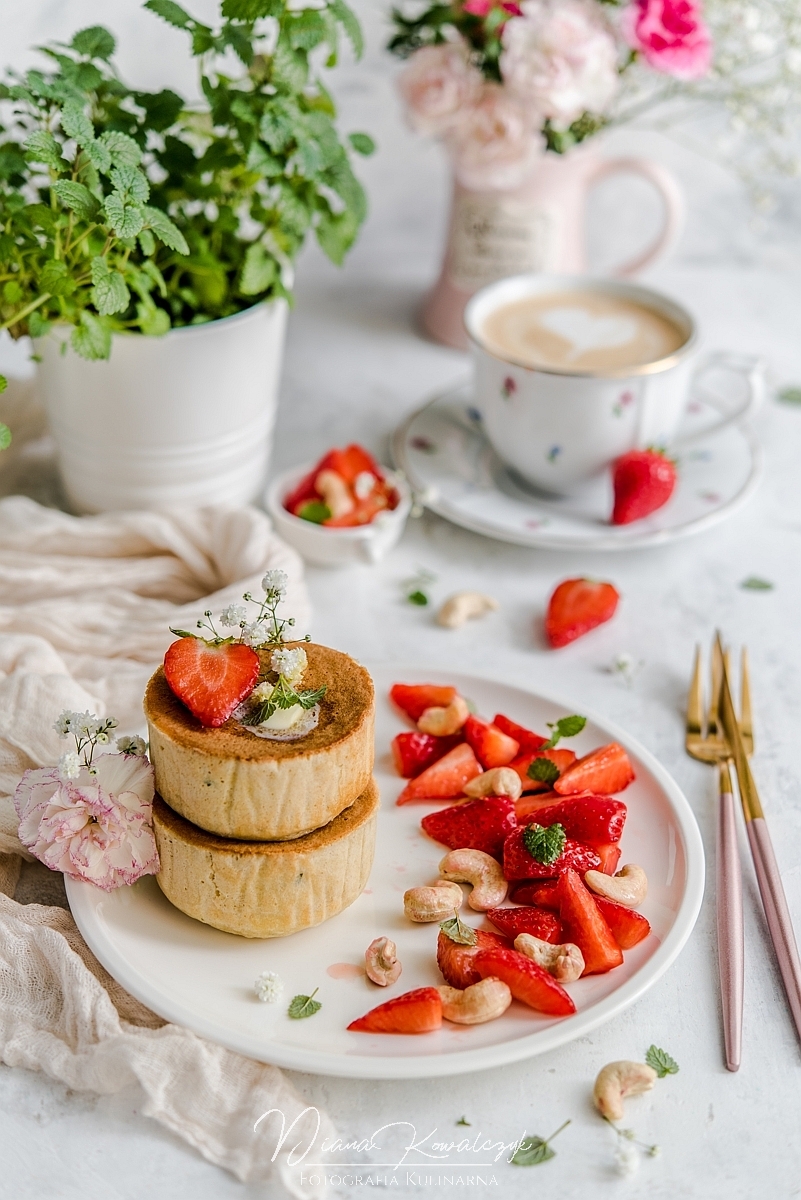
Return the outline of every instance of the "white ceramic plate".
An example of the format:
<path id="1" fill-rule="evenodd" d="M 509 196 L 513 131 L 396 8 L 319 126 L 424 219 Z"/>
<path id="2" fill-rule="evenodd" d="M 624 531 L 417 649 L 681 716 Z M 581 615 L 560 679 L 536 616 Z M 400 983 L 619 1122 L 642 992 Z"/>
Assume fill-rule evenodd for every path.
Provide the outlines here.
<path id="1" fill-rule="evenodd" d="M 433 881 L 444 849 L 419 830 L 420 817 L 445 805 L 411 804 L 399 808 L 393 803 L 403 784 L 391 767 L 389 740 L 405 726 L 386 698 L 394 681 L 453 683 L 489 718 L 499 711 L 538 730 L 561 715 L 582 710 L 510 686 L 460 674 L 400 667 L 381 667 L 372 671 L 377 691 L 377 778 L 382 794 L 375 865 L 366 891 L 349 910 L 321 926 L 279 940 L 253 941 L 214 930 L 183 915 L 163 897 L 153 877 L 107 894 L 89 884 L 67 881 L 68 898 L 79 929 L 99 960 L 122 985 L 161 1016 L 255 1059 L 303 1071 L 360 1078 L 393 1079 L 462 1073 L 527 1058 L 576 1039 L 623 1010 L 645 992 L 673 962 L 693 930 L 703 894 L 704 854 L 697 824 L 684 795 L 662 766 L 644 748 L 602 718 L 593 719 L 571 744 L 581 754 L 613 738 L 625 745 L 634 763 L 638 779 L 624 792 L 629 814 L 622 841 L 623 860 L 641 863 L 649 877 L 649 893 L 642 910 L 653 926 L 651 936 L 625 955 L 624 965 L 605 975 L 589 977 L 569 986 L 579 1012 L 562 1020 L 540 1016 L 516 1001 L 501 1019 L 473 1028 L 444 1024 L 438 1032 L 416 1036 L 347 1033 L 347 1023 L 389 997 L 417 987 L 442 983 L 435 961 L 437 925 L 413 926 L 403 917 L 402 894 L 410 886 Z M 391 989 L 378 989 L 360 972 L 365 948 L 379 934 L 395 939 L 404 973 Z M 252 981 L 265 969 L 277 971 L 286 985 L 282 1003 L 271 1005 L 256 1000 Z M 312 1018 L 291 1021 L 287 1015 L 287 1001 L 297 993 L 309 994 L 316 986 L 323 1008 Z M 477 927 L 489 924 L 465 905 L 464 917 Z"/>
<path id="2" fill-rule="evenodd" d="M 659 545 L 701 532 L 734 514 L 753 493 L 761 473 L 761 451 L 752 433 L 746 426 L 733 426 L 708 437 L 700 436 L 689 448 L 678 452 L 678 485 L 669 503 L 646 519 L 622 526 L 608 524 L 612 506 L 611 480 L 604 476 L 574 498 L 558 499 L 534 493 L 504 467 L 482 432 L 480 415 L 471 402 L 471 385 L 465 384 L 434 398 L 405 421 L 395 432 L 391 449 L 397 466 L 404 471 L 418 498 L 434 512 L 456 524 L 489 537 L 529 547 L 584 550 L 627 550 Z M 698 398 L 690 404 L 680 437 L 700 433 L 718 411 Z"/>

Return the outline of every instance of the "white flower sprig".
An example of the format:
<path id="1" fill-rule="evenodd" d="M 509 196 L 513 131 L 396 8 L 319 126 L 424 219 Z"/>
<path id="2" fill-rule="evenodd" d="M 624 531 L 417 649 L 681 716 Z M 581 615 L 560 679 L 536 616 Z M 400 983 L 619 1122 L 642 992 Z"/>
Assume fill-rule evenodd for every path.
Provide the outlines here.
<path id="1" fill-rule="evenodd" d="M 280 618 L 277 613 L 278 606 L 286 594 L 289 579 L 283 570 L 269 570 L 264 576 L 261 583 L 264 594 L 263 599 L 255 599 L 249 591 L 243 595 L 243 600 L 249 604 L 256 604 L 258 608 L 251 621 L 249 610 L 244 604 L 235 603 L 227 606 L 217 618 L 222 629 L 239 630 L 238 635 L 224 635 L 215 627 L 211 610 L 204 611 L 204 619 L 197 622 L 197 630 L 208 630 L 212 637 L 204 639 L 215 645 L 221 645 L 238 641 L 255 649 L 262 646 L 281 645 L 287 638 L 287 630 L 295 625 L 295 618 Z M 179 637 L 204 636 L 177 629 L 170 630 Z M 310 640 L 308 634 L 304 640 Z"/>
<path id="2" fill-rule="evenodd" d="M 119 722 L 113 718 L 100 718 L 86 711 L 81 713 L 64 709 L 54 723 L 54 728 L 61 738 L 74 737 L 76 749 L 65 752 L 58 761 L 59 775 L 66 780 L 76 780 L 84 767 L 93 774 L 93 760 L 96 747 L 110 744 L 110 733 L 118 727 Z M 116 746 L 119 753 L 140 756 L 145 756 L 148 746 L 140 736 L 128 735 L 117 739 Z"/>

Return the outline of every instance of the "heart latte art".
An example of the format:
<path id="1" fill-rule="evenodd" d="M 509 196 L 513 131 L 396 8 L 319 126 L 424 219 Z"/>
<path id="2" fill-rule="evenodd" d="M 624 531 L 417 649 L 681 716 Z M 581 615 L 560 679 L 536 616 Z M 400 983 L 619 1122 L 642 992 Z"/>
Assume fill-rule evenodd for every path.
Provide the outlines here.
<path id="1" fill-rule="evenodd" d="M 644 305 L 603 292 L 577 291 L 532 296 L 500 306 L 485 319 L 481 332 L 483 342 L 492 353 L 529 366 L 588 372 L 616 371 L 621 368 L 641 366 L 664 358 L 676 351 L 686 340 L 686 335 L 669 319 Z"/>

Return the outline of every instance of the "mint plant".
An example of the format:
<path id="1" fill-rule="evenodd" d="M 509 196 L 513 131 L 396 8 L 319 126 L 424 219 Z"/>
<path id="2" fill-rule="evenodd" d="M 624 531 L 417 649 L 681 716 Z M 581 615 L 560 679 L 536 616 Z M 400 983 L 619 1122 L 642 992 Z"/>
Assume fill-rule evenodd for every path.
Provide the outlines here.
<path id="1" fill-rule="evenodd" d="M 191 105 L 171 89 L 149 94 L 128 88 L 113 66 L 115 37 L 100 25 L 79 31 L 69 44 L 41 47 L 49 67 L 7 76 L 0 90 L 0 327 L 17 336 L 43 337 L 55 325 L 69 328 L 72 348 L 87 360 L 108 358 L 114 331 L 154 334 L 231 315 L 269 298 L 289 296 L 292 262 L 311 230 L 329 259 L 341 264 L 366 214 L 365 194 L 353 171 L 348 150 L 369 155 L 374 145 L 365 133 L 351 133 L 346 149 L 335 130 L 335 106 L 321 79 L 321 68 L 335 67 L 343 35 L 358 57 L 363 47 L 358 20 L 343 0 L 319 0 L 314 8 L 294 8 L 288 0 L 222 0 L 218 25 L 206 26 L 173 0 L 147 0 L 146 9 L 187 34 L 190 52 L 198 61 L 203 102 Z M 242 70 L 229 74 L 232 55 Z"/>

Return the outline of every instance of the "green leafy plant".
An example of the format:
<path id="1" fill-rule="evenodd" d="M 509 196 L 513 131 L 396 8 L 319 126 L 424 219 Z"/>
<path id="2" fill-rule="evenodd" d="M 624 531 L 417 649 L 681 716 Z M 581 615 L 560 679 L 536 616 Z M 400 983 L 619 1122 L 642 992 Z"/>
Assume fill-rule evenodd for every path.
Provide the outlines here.
<path id="1" fill-rule="evenodd" d="M 107 358 L 113 332 L 128 330 L 151 335 L 233 314 L 264 300 L 289 295 L 292 262 L 311 230 L 332 262 L 341 263 L 366 214 L 365 194 L 353 171 L 348 149 L 368 155 L 374 146 L 367 134 L 351 133 L 347 150 L 336 132 L 334 104 L 320 77 L 320 68 L 336 65 L 342 34 L 358 56 L 363 48 L 358 22 L 344 0 L 318 0 L 314 8 L 297 8 L 287 0 L 222 0 L 218 25 L 206 26 L 173 0 L 147 0 L 146 9 L 187 34 L 191 53 L 198 61 L 203 102 L 192 106 L 174 91 L 140 92 L 127 87 L 112 64 L 115 37 L 99 25 L 79 31 L 69 44 L 42 47 L 49 66 L 20 75 L 10 72 L 0 88 L 0 327 L 15 336 L 43 336 L 55 325 L 66 327 L 74 351 L 88 359 Z M 233 56 L 241 62 L 241 72 L 227 73 Z"/>

